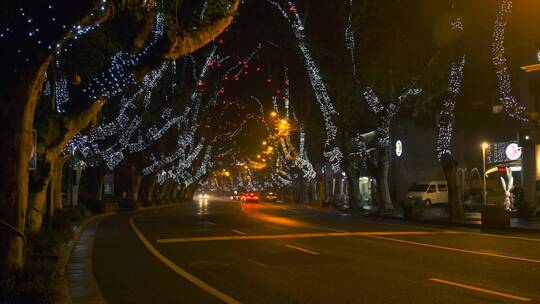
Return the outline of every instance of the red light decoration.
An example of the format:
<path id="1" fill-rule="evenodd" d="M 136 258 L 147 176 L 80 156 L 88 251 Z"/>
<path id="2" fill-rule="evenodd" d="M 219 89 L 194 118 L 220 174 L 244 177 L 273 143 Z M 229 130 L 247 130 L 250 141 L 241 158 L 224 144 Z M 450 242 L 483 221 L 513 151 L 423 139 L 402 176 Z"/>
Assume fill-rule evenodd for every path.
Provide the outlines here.
<path id="1" fill-rule="evenodd" d="M 272 83 L 272 79 L 268 78 L 267 81 L 267 83 Z"/>

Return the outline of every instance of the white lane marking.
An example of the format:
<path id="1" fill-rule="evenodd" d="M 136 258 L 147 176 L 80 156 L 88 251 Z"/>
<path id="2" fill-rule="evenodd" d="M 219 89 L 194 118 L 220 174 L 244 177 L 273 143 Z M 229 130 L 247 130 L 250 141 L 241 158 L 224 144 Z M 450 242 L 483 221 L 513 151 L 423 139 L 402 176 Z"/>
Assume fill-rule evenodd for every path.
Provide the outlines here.
<path id="1" fill-rule="evenodd" d="M 461 283 L 454 282 L 437 278 L 430 278 L 429 280 L 431 281 L 440 283 L 452 286 L 466 289 L 479 292 L 484 293 L 515 300 L 527 302 L 528 301 L 532 301 L 532 299 L 528 298 L 507 293 L 491 290 L 470 285 Z"/>
<path id="2" fill-rule="evenodd" d="M 485 233 L 481 233 L 467 232 L 467 234 L 469 234 L 485 236 L 500 238 L 514 239 L 518 240 L 531 241 L 536 242 L 540 242 L 540 239 L 524 237 L 511 236 L 505 235 L 501 235 Z"/>
<path id="3" fill-rule="evenodd" d="M 142 233 L 136 226 L 134 223 L 134 219 L 139 216 L 134 216 L 130 218 L 129 222 L 133 230 L 144 245 L 155 257 L 171 269 L 184 278 L 195 285 L 212 295 L 219 299 L 228 304 L 240 304 L 240 302 L 221 292 L 207 284 L 178 266 L 159 252 L 145 237 Z"/>
<path id="4" fill-rule="evenodd" d="M 313 251 L 300 247 L 292 245 L 286 245 L 284 246 L 290 248 L 300 251 L 314 255 L 320 255 L 320 253 Z"/>
<path id="5" fill-rule="evenodd" d="M 501 258 L 505 259 L 522 261 L 527 262 L 536 263 L 540 263 L 540 260 L 535 260 L 533 259 L 510 256 L 479 251 L 469 250 L 450 247 L 429 244 L 399 239 L 392 238 L 381 236 L 372 235 L 368 237 L 386 240 L 390 241 L 403 243 L 420 246 L 439 249 L 450 251 L 465 253 L 480 255 L 485 256 Z"/>
<path id="6" fill-rule="evenodd" d="M 247 233 L 237 230 L 234 229 L 232 230 L 231 231 L 241 235 L 246 235 Z"/>
<path id="7" fill-rule="evenodd" d="M 245 240 L 274 239 L 284 239 L 307 238 L 330 237 L 362 236 L 374 236 L 389 235 L 393 236 L 398 235 L 427 235 L 438 234 L 438 232 L 414 231 L 392 231 L 388 232 L 340 232 L 318 233 L 290 234 L 260 235 L 227 236 L 203 237 L 176 238 L 164 239 L 157 239 L 157 243 L 170 243 L 193 242 L 218 241 Z"/>

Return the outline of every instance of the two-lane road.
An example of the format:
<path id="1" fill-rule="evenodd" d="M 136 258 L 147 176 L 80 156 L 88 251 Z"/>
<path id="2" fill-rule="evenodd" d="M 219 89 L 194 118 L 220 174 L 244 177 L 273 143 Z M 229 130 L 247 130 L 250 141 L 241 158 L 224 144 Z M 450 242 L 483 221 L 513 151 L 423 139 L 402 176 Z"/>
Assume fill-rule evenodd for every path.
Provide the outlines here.
<path id="1" fill-rule="evenodd" d="M 182 204 L 171 207 L 134 213 L 123 213 L 104 220 L 98 228 L 94 252 L 94 275 L 108 303 L 364 303 L 489 303 L 540 302 L 540 238 L 484 234 L 469 230 L 438 229 L 379 222 L 335 213 L 321 212 L 303 208 L 261 204 L 245 204 L 229 201 L 211 200 Z"/>

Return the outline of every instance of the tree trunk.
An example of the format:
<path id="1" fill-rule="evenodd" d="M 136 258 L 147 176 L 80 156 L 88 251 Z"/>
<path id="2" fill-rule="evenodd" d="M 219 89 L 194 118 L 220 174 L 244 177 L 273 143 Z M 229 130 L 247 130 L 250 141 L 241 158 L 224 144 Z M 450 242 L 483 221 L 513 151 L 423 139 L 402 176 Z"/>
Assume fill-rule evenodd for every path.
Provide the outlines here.
<path id="1" fill-rule="evenodd" d="M 458 162 L 450 155 L 446 154 L 442 156 L 440 163 L 442 167 L 447 181 L 448 189 L 448 203 L 450 215 L 452 219 L 464 219 L 464 212 L 463 207 L 461 203 L 457 178 L 457 174 Z"/>
<path id="2" fill-rule="evenodd" d="M 59 176 L 61 181 L 62 172 L 58 172 L 58 170 L 62 170 L 65 162 L 65 158 L 59 155 L 58 151 L 54 151 L 45 153 L 38 162 L 38 169 L 31 174 L 31 181 L 29 189 L 29 207 L 27 211 L 26 221 L 27 227 L 29 233 L 36 233 L 40 231 L 43 221 L 43 216 L 47 215 L 50 220 L 55 208 L 55 192 L 59 190 L 55 189 L 59 187 L 61 188 L 53 179 Z"/>
<path id="3" fill-rule="evenodd" d="M 44 216 L 47 197 L 47 192 L 49 184 L 49 180 L 43 185 L 40 188 L 29 193 L 28 206 L 26 217 L 26 226 L 27 232 L 31 234 L 35 234 L 39 232 L 42 226 L 43 222 L 43 216 Z"/>
<path id="4" fill-rule="evenodd" d="M 54 168 L 53 176 L 50 183 L 53 187 L 53 197 L 52 195 L 53 202 L 53 206 L 55 210 L 63 208 L 62 195 L 62 187 L 63 169 L 66 162 L 69 158 L 69 156 L 61 156 L 57 161 Z"/>
<path id="5" fill-rule="evenodd" d="M 101 170 L 100 170 L 98 175 L 96 197 L 96 199 L 100 201 L 103 200 L 104 188 L 104 180 L 106 173 L 105 171 Z"/>
<path id="6" fill-rule="evenodd" d="M 22 268 L 24 259 L 24 245 L 25 217 L 28 201 L 28 175 L 29 162 L 32 155 L 33 145 L 32 133 L 34 114 L 45 74 L 50 58 L 46 58 L 36 68 L 21 69 L 10 77 L 4 77 L 5 81 L 0 90 L 0 136 L 3 142 L 0 146 L 0 155 L 3 159 L 0 163 L 0 171 L 3 177 L 0 182 L 0 268 L 8 270 Z M 1 73 L 11 73 L 6 70 Z"/>
<path id="7" fill-rule="evenodd" d="M 131 186 L 128 194 L 128 198 L 137 201 L 139 200 L 139 195 L 142 177 L 138 174 L 134 171 L 131 177 Z"/>
<path id="8" fill-rule="evenodd" d="M 50 228 L 52 223 L 52 219 L 54 214 L 55 209 L 54 208 L 54 185 L 51 178 L 51 180 L 47 188 L 47 199 L 45 203 L 46 216 L 44 220 L 44 222 L 47 228 Z"/>
<path id="9" fill-rule="evenodd" d="M 379 212 L 387 212 L 393 210 L 393 206 L 390 193 L 388 177 L 389 173 L 389 157 L 388 147 L 387 147 L 377 149 L 378 155 L 378 164 L 376 169 L 376 173 L 377 187 L 379 195 Z"/>
<path id="10" fill-rule="evenodd" d="M 166 198 L 167 193 L 172 182 L 170 180 L 166 180 L 162 185 L 159 190 L 159 200 L 162 201 Z"/>
<path id="11" fill-rule="evenodd" d="M 150 177 L 149 185 L 148 185 L 146 194 L 147 198 L 146 197 L 147 201 L 151 202 L 154 198 L 154 194 L 156 187 L 156 179 L 153 175 L 152 177 Z"/>
<path id="12" fill-rule="evenodd" d="M 356 176 L 352 170 L 348 170 L 349 172 L 348 177 L 346 181 L 346 185 L 348 189 L 347 191 L 349 199 L 349 208 L 352 209 L 356 208 L 357 206 L 356 194 L 357 190 L 355 186 Z"/>

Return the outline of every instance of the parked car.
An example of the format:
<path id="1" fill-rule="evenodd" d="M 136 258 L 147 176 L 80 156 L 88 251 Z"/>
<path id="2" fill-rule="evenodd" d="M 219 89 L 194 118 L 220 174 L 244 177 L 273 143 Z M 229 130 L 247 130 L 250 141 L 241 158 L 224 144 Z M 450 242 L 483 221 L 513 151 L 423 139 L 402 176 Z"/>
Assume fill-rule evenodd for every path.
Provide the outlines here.
<path id="1" fill-rule="evenodd" d="M 437 204 L 443 204 L 448 203 L 448 189 L 446 181 L 428 181 L 426 182 L 418 182 L 414 184 L 410 187 L 407 195 L 409 200 L 414 200 L 419 199 L 425 202 L 429 206 Z"/>
<path id="2" fill-rule="evenodd" d="M 248 192 L 242 197 L 242 201 L 246 203 L 251 202 L 258 203 L 259 201 L 259 195 L 256 193 L 252 192 Z"/>

